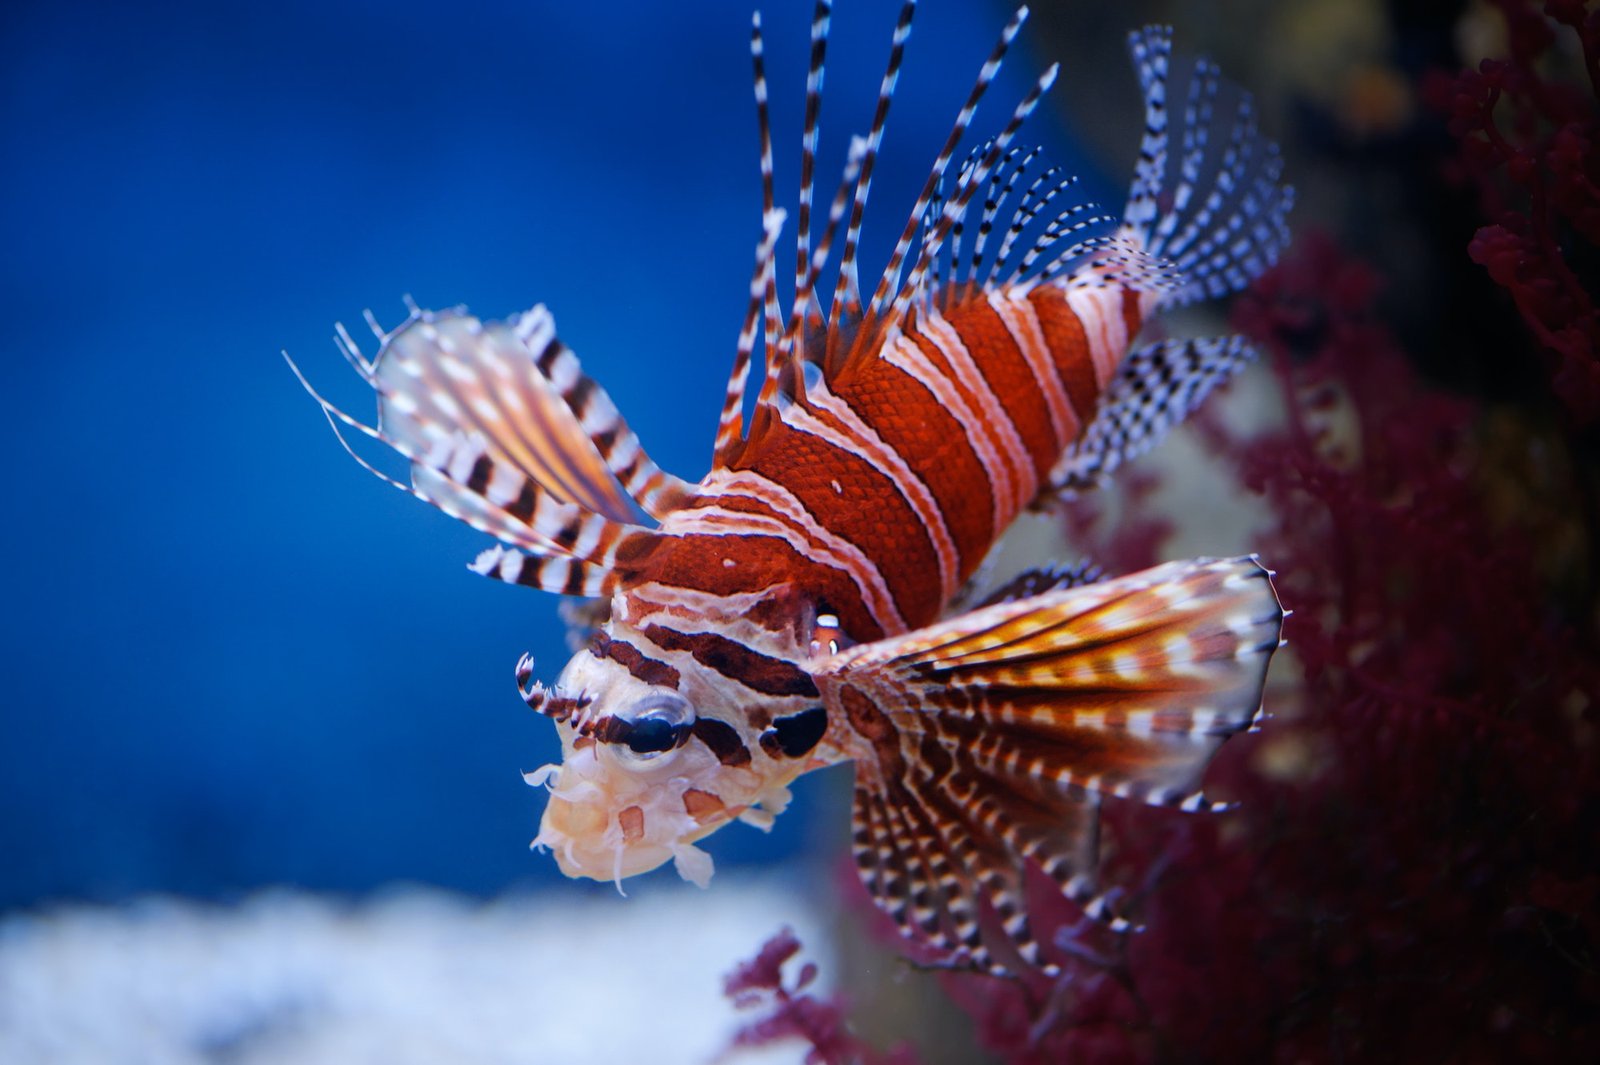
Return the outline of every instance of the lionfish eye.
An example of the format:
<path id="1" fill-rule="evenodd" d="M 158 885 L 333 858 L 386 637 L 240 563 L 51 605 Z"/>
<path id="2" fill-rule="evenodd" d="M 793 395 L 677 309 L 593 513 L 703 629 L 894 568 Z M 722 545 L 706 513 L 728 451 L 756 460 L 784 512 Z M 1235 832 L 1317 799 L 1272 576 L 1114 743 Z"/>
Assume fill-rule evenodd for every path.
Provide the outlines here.
<path id="1" fill-rule="evenodd" d="M 620 713 L 613 725 L 611 741 L 620 744 L 640 759 L 651 759 L 686 743 L 695 720 L 695 712 L 687 700 L 674 692 L 660 692 L 649 696 Z"/>

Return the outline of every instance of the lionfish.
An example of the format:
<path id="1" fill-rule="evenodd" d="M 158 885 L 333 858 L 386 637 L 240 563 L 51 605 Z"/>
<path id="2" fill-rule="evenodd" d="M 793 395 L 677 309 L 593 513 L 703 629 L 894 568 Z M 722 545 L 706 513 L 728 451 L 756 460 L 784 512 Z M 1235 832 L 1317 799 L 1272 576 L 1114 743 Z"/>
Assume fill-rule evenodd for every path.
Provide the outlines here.
<path id="1" fill-rule="evenodd" d="M 549 689 L 534 681 L 527 655 L 515 667 L 520 697 L 557 725 L 564 760 L 526 775 L 551 793 L 537 838 L 568 876 L 619 881 L 672 861 L 683 878 L 706 885 L 713 862 L 695 843 L 735 819 L 764 828 L 786 807 L 795 777 L 846 761 L 854 764 L 853 853 L 862 881 L 907 938 L 951 965 L 1007 973 L 1018 962 L 1053 973 L 1030 929 L 1023 870 L 1035 864 L 1090 916 L 1120 930 L 1131 925 L 1096 887 L 1098 810 L 1107 797 L 1209 812 L 1198 783 L 1219 744 L 1255 723 L 1283 615 L 1266 569 L 1253 557 L 1174 562 L 1109 580 L 1087 565 L 1031 569 L 975 604 L 974 574 L 1016 516 L 1093 482 L 1154 443 L 1252 355 L 1240 336 L 1134 341 L 1157 312 L 1239 290 L 1276 258 L 1291 201 L 1276 145 L 1259 133 L 1251 102 L 1204 59 L 1179 65 L 1165 26 L 1134 31 L 1129 43 L 1145 103 L 1145 132 L 1126 208 L 1118 219 L 1071 195 L 1076 179 L 1040 162 L 1012 141 L 1057 74 L 1047 69 L 996 136 L 975 147 L 945 180 L 977 107 L 1028 13 L 1018 9 L 981 69 L 869 299 L 860 285 L 857 255 L 864 211 L 916 4 L 907 0 L 897 22 L 868 135 L 852 139 L 844 175 L 812 250 L 813 179 L 831 2 L 818 0 L 813 18 L 801 150 L 793 302 L 785 317 L 775 284 L 783 210 L 776 207 L 760 14 L 751 33 L 764 221 L 709 473 L 693 484 L 659 469 L 599 384 L 585 374 L 543 305 L 502 323 L 415 308 L 381 343 L 369 362 L 340 327 L 340 349 L 378 396 L 374 429 L 312 392 L 347 450 L 377 476 L 500 541 L 470 565 L 485 577 L 592 600 L 597 629 Z M 410 463 L 409 485 L 382 474 L 349 448 L 341 425 L 380 440 Z M 826 313 L 818 284 L 848 210 Z M 747 423 L 746 386 L 761 378 Z"/>

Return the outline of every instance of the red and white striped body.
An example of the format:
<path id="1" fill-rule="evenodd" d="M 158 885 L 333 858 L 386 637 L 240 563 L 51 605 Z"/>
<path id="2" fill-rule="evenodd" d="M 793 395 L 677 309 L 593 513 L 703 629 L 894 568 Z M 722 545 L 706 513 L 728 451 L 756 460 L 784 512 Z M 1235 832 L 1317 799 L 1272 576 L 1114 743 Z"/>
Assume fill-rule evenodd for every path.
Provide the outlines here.
<path id="1" fill-rule="evenodd" d="M 732 466 L 708 475 L 701 500 L 666 518 L 661 528 L 682 540 L 646 569 L 652 579 L 725 595 L 753 591 L 781 571 L 839 616 L 851 638 L 864 641 L 921 627 L 937 619 L 1017 515 L 1045 492 L 1054 468 L 1094 415 L 1098 400 L 1141 321 L 1141 294 L 1106 286 L 1067 291 L 1053 285 L 1014 295 L 976 291 L 894 329 L 830 381 L 807 386 L 802 397 L 758 424 Z M 758 518 L 781 526 L 781 533 L 729 543 L 726 523 Z"/>

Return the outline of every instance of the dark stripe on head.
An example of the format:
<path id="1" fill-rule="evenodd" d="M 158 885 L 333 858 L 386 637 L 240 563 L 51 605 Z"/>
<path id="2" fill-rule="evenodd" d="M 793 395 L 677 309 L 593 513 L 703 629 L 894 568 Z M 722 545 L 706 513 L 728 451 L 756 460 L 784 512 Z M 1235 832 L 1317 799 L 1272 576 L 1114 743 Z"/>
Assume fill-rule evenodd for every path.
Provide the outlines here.
<path id="1" fill-rule="evenodd" d="M 677 689 L 680 678 L 679 672 L 671 666 L 647 657 L 640 650 L 624 641 L 612 639 L 602 634 L 596 634 L 588 649 L 596 658 L 613 660 L 624 666 L 632 676 L 644 683 L 654 686 Z"/>
<path id="2" fill-rule="evenodd" d="M 687 651 L 700 663 L 754 691 L 775 696 L 802 695 L 816 696 L 818 691 L 810 675 L 794 664 L 761 654 L 738 642 L 714 633 L 682 633 L 660 626 L 651 625 L 642 630 L 644 636 L 665 650 Z"/>
<path id="3" fill-rule="evenodd" d="M 752 760 L 752 756 L 741 740 L 736 729 L 727 723 L 711 718 L 699 717 L 692 728 L 692 735 L 704 742 L 723 765 L 738 766 L 746 765 Z"/>
<path id="4" fill-rule="evenodd" d="M 770 757 L 798 758 L 810 752 L 820 742 L 827 728 L 827 715 L 824 707 L 816 706 L 797 713 L 777 718 L 760 737 L 760 744 Z"/>

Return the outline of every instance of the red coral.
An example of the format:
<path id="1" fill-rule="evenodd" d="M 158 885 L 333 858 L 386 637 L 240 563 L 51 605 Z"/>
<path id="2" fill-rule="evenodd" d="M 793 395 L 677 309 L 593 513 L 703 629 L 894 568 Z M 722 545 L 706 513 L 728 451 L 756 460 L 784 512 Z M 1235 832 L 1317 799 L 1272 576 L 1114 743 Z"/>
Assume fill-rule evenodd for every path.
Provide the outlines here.
<path id="1" fill-rule="evenodd" d="M 1600 419 L 1600 315 L 1575 263 L 1600 249 L 1600 16 L 1575 0 L 1549 0 L 1541 13 L 1527 0 L 1495 0 L 1506 22 L 1509 56 L 1502 60 L 1490 59 L 1452 78 L 1435 77 L 1425 88 L 1435 107 L 1449 116 L 1449 130 L 1460 141 L 1462 169 L 1475 182 L 1486 221 L 1467 251 L 1513 299 L 1519 314 L 1545 354 L 1553 390 L 1580 425 Z M 1563 33 L 1581 48 L 1585 85 L 1559 75 Z"/>
<path id="2" fill-rule="evenodd" d="M 739 1009 L 761 1009 L 765 1011 L 738 1031 L 733 1039 L 733 1047 L 763 1046 L 787 1040 L 799 1040 L 810 1045 L 805 1060 L 809 1065 L 846 1065 L 852 1063 L 895 1065 L 912 1065 L 909 1049 L 898 1048 L 885 1057 L 850 1032 L 842 998 L 819 999 L 805 991 L 819 974 L 815 963 L 805 962 L 791 985 L 785 982 L 783 972 L 785 966 L 802 948 L 792 930 L 785 928 L 768 940 L 753 960 L 741 964 L 725 980 L 724 993 Z"/>

